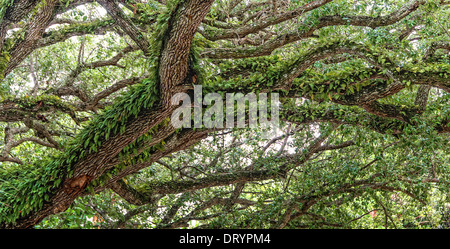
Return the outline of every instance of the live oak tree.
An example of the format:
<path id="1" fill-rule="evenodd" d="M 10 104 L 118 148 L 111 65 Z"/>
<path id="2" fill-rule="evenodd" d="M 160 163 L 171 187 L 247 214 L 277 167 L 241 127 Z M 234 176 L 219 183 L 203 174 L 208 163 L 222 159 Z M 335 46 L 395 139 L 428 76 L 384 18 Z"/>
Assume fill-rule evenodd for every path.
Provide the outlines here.
<path id="1" fill-rule="evenodd" d="M 450 49 L 450 2 L 445 0 L 378 1 L 304 0 L 261 1 L 223 0 L 96 1 L 86 0 L 1 0 L 0 5 L 0 126 L 3 135 L 0 158 L 0 228 L 62 227 L 90 227 L 94 225 L 107 228 L 134 227 L 168 228 L 189 227 L 224 228 L 385 227 L 444 226 L 449 191 L 450 75 L 449 53 Z M 174 128 L 169 120 L 176 107 L 170 100 L 177 93 L 192 93 L 194 84 L 202 84 L 204 93 L 279 93 L 281 128 L 270 138 L 262 138 L 265 127 L 240 129 Z"/>

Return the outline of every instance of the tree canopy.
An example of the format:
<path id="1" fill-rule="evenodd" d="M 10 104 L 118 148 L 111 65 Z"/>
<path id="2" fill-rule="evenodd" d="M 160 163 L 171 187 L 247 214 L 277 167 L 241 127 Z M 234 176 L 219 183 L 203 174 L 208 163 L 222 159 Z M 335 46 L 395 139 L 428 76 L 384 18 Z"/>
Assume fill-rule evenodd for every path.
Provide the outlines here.
<path id="1" fill-rule="evenodd" d="M 449 177 L 450 169 L 450 1 L 444 0 L 143 0 L 0 0 L 0 127 L 0 228 L 391 228 L 428 228 L 447 227 L 450 221 Z M 171 99 L 178 93 L 193 94 L 194 85 L 201 85 L 203 94 L 214 93 L 279 93 L 279 131 L 263 126 L 242 128 L 210 127 L 175 128 L 171 123 L 171 116 L 178 106 Z"/>

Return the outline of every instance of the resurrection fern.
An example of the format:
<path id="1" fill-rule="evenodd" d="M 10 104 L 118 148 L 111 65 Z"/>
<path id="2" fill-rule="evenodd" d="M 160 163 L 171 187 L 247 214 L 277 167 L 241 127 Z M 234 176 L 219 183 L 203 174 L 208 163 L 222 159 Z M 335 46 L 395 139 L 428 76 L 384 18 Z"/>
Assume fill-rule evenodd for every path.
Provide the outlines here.
<path id="1" fill-rule="evenodd" d="M 14 45 L 18 43 L 22 40 L 23 40 L 25 36 L 25 32 L 21 30 L 17 31 L 16 31 L 11 34 L 11 37 L 6 39 L 3 45 L 4 46 L 0 48 L 0 81 L 3 80 L 5 71 L 6 70 L 11 57 L 10 52 Z"/>
<path id="2" fill-rule="evenodd" d="M 65 151 L 47 159 L 42 161 L 37 161 L 29 165 L 11 166 L 5 166 L 0 169 L 0 180 L 2 183 L 0 189 L 0 222 L 12 223 L 22 216 L 26 215 L 43 206 L 45 202 L 49 200 L 52 195 L 60 186 L 64 178 L 71 177 L 74 165 L 88 154 L 97 151 L 101 146 L 103 142 L 114 135 L 123 133 L 126 128 L 127 122 L 134 118 L 144 110 L 150 109 L 156 105 L 159 99 L 158 89 L 159 79 L 156 61 L 149 62 L 150 77 L 129 88 L 127 92 L 117 99 L 116 103 L 105 109 L 103 113 L 93 117 L 91 122 L 71 141 L 65 147 Z M 155 42 L 152 51 L 158 51 L 160 42 Z M 157 24 L 161 25 L 160 34 L 165 34 L 162 30 L 165 24 Z M 133 149 L 127 148 L 125 151 L 132 153 Z M 160 37 L 157 41 L 163 40 Z"/>
<path id="3" fill-rule="evenodd" d="M 4 44 L 2 48 L 0 48 L 0 79 L 1 81 L 4 77 L 4 73 L 10 60 L 10 54 L 9 52 L 12 47 L 14 44 L 13 40 L 11 39 L 7 39 Z"/>
<path id="4" fill-rule="evenodd" d="M 40 207 L 48 200 L 53 192 L 58 188 L 65 177 L 70 177 L 74 165 L 89 153 L 97 151 L 104 141 L 110 137 L 120 133 L 124 132 L 127 122 L 138 115 L 142 110 L 152 108 L 158 100 L 158 95 L 157 86 L 154 79 L 145 79 L 128 92 L 122 96 L 118 102 L 111 107 L 107 109 L 104 113 L 94 117 L 92 121 L 88 124 L 76 138 L 67 145 L 65 152 L 61 152 L 55 156 L 42 161 L 37 161 L 32 164 L 8 167 L 8 166 L 1 168 L 0 175 L 0 181 L 4 183 L 0 186 L 0 222 L 13 222 L 20 217 L 27 214 Z"/>
<path id="5" fill-rule="evenodd" d="M 6 165 L 0 168 L 0 222 L 13 223 L 18 219 L 40 208 L 49 201 L 65 179 L 72 176 L 75 165 L 89 154 L 97 152 L 105 141 L 112 137 L 123 133 L 130 121 L 144 111 L 153 109 L 159 103 L 159 60 L 162 47 L 168 36 L 170 28 L 170 22 L 179 10 L 179 5 L 177 1 L 169 1 L 164 10 L 158 15 L 152 36 L 150 49 L 152 57 L 147 60 L 147 68 L 149 77 L 130 87 L 110 106 L 104 109 L 101 113 L 94 116 L 75 138 L 64 145 L 64 152 L 57 152 L 45 159 L 28 164 L 15 166 Z M 102 176 L 92 182 L 88 187 L 88 191 L 92 191 L 94 187 L 99 186 L 126 167 L 133 164 L 146 160 L 156 151 L 164 149 L 165 141 L 161 141 L 137 153 L 139 146 L 152 140 L 152 135 L 162 128 L 168 125 L 170 120 L 166 119 L 155 126 L 142 136 L 127 146 L 118 154 L 122 163 L 105 172 Z M 202 67 L 199 63 L 199 54 L 202 48 L 209 45 L 200 37 L 195 37 L 191 49 L 188 63 L 191 69 L 195 71 L 200 81 L 202 81 Z M 96 29 L 91 25 L 107 26 L 110 21 L 106 20 L 90 25 L 80 26 L 71 26 L 51 34 L 53 36 L 64 36 L 64 32 L 72 32 L 79 29 Z M 41 100 L 49 102 L 53 106 L 72 112 L 72 107 L 63 105 L 59 99 L 46 98 Z M 16 99 L 23 108 L 34 107 L 39 99 Z"/>
<path id="6" fill-rule="evenodd" d="M 14 0 L 2 0 L 0 3 L 0 19 L 1 21 L 4 17 L 4 16 L 6 13 L 7 8 L 13 4 Z"/>
<path id="7" fill-rule="evenodd" d="M 0 179 L 2 183 L 0 189 L 0 222 L 12 223 L 22 216 L 26 215 L 43 206 L 45 202 L 49 201 L 53 193 L 60 187 L 62 180 L 71 176 L 73 172 L 73 166 L 88 154 L 97 151 L 101 147 L 103 142 L 116 135 L 124 132 L 127 124 L 130 120 L 137 117 L 141 112 L 155 107 L 159 100 L 159 90 L 158 59 L 164 39 L 168 34 L 169 20 L 176 8 L 176 1 L 170 1 L 166 10 L 159 15 L 151 45 L 152 56 L 147 65 L 150 76 L 139 83 L 130 87 L 127 91 L 118 98 L 114 104 L 106 108 L 101 114 L 94 116 L 88 125 L 71 141 L 65 147 L 65 151 L 41 161 L 37 161 L 31 164 L 16 166 L 7 166 L 0 168 Z M 94 187 L 102 184 L 114 174 L 128 165 L 148 158 L 153 151 L 164 148 L 165 141 L 163 141 L 149 148 L 137 156 L 133 156 L 137 153 L 136 149 L 141 142 L 151 140 L 151 136 L 160 128 L 168 125 L 169 120 L 165 120 L 123 149 L 119 156 L 123 163 L 106 172 L 102 177 L 93 181 L 88 187 L 89 191 Z M 84 27 L 74 26 L 68 28 L 67 32 Z M 101 21 L 95 25 L 107 25 L 109 21 Z M 21 103 L 26 106 L 28 102 Z M 93 26 L 85 26 L 89 29 Z M 65 35 L 60 33 L 53 35 Z M 189 59 L 193 62 L 197 59 Z"/>
<path id="8" fill-rule="evenodd" d="M 328 51 L 332 51 L 342 47 L 349 48 L 360 57 L 364 57 L 353 61 L 347 67 L 345 62 L 340 70 L 332 70 L 325 72 L 320 68 L 311 67 L 293 80 L 291 91 L 303 96 L 318 100 L 330 100 L 343 98 L 347 94 L 354 94 L 364 87 L 373 83 L 370 76 L 385 75 L 388 79 L 388 83 L 394 80 L 391 76 L 395 74 L 404 75 L 404 78 L 415 77 L 419 74 L 436 73 L 443 79 L 447 79 L 450 75 L 450 67 L 448 63 L 435 62 L 431 63 L 422 62 L 410 63 L 400 66 L 403 63 L 393 62 L 386 52 L 371 46 L 365 47 L 361 44 L 345 41 L 337 41 L 331 40 L 318 45 L 313 49 L 300 53 L 294 57 L 287 60 L 275 54 L 263 57 L 239 59 L 231 61 L 223 61 L 220 65 L 220 76 L 214 74 L 205 80 L 204 88 L 209 92 L 233 90 L 237 89 L 249 92 L 256 92 L 262 88 L 274 88 L 283 76 L 295 70 L 297 66 L 302 64 L 309 60 L 311 55 Z M 406 80 L 400 80 L 409 89 L 412 83 Z M 246 71 L 252 72 L 247 76 Z"/>

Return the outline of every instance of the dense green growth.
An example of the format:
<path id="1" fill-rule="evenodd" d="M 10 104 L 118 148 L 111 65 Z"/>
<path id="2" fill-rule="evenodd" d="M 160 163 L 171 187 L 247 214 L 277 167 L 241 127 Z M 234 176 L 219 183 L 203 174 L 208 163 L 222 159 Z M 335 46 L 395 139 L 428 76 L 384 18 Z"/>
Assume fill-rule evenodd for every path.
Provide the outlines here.
<path id="1" fill-rule="evenodd" d="M 126 93 L 116 99 L 116 103 L 106 109 L 100 114 L 95 116 L 74 139 L 64 146 L 66 148 L 65 152 L 55 155 L 45 161 L 38 161 L 31 165 L 2 169 L 2 179 L 4 183 L 1 187 L 1 203 L 10 203 L 10 205 L 2 205 L 0 211 L 0 222 L 11 222 L 31 212 L 37 208 L 41 208 L 45 201 L 49 200 L 52 192 L 59 187 L 64 178 L 70 178 L 73 166 L 87 154 L 98 150 L 104 141 L 117 134 L 123 133 L 128 122 L 144 110 L 148 110 L 155 106 L 158 100 L 158 84 L 157 67 L 153 61 L 148 68 L 152 76 L 131 87 Z M 49 105 L 49 100 L 40 96 L 39 99 L 14 101 L 24 107 L 34 107 L 36 101 L 42 101 Z M 131 143 L 121 152 L 120 157 L 125 158 L 136 150 Z M 151 139 L 151 131 L 141 139 Z M 102 178 L 94 182 L 94 186 L 101 184 Z M 92 25 L 84 25 L 89 29 L 96 30 Z M 83 28 L 76 24 L 76 31 Z M 74 31 L 69 27 L 65 31 L 69 32 Z M 99 22 L 98 26 L 102 25 L 105 22 Z M 51 97 L 51 101 L 59 98 Z M 136 139 L 135 143 L 140 142 Z"/>
<path id="2" fill-rule="evenodd" d="M 449 226 L 450 204 L 450 69 L 449 4 L 445 1 L 390 1 L 301 0 L 297 1 L 195 1 L 106 1 L 107 5 L 101 1 L 39 1 L 15 24 L 5 19 L 6 11 L 14 17 L 14 0 L 2 0 L 0 4 L 0 203 L 0 227 L 73 228 L 432 228 Z M 269 127 L 235 129 L 173 128 L 165 97 L 181 91 L 192 97 L 192 84 L 202 85 L 203 96 L 209 93 L 273 93 L 280 93 L 280 126 L 275 130 Z M 85 172 L 96 175 L 79 186 L 71 203 L 56 203 L 55 195 L 70 197 L 65 191 L 78 188 L 70 186 Z M 119 142 L 128 141 L 117 150 L 112 141 Z M 54 10 L 45 10 L 48 3 L 55 3 Z M 192 13 L 206 15 L 199 22 Z M 129 141 L 125 135 L 138 134 Z M 179 79 L 180 72 L 186 72 L 186 77 Z M 94 156 L 98 165 L 89 162 Z"/>

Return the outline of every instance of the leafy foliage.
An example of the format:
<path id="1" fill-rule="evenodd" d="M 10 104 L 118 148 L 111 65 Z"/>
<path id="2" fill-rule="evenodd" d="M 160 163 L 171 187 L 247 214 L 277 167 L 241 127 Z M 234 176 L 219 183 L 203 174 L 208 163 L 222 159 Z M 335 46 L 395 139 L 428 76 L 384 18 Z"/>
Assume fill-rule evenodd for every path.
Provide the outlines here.
<path id="1" fill-rule="evenodd" d="M 130 20 L 113 20 L 96 2 L 79 5 L 76 1 L 59 1 L 54 10 L 56 14 L 42 30 L 43 34 L 34 40 L 29 29 L 44 15 L 45 1 L 41 2 L 18 22 L 7 26 L 1 22 L 13 1 L 5 0 L 0 2 L 0 25 L 2 46 L 0 50 L 0 129 L 4 135 L 0 145 L 0 227 L 10 227 L 48 210 L 35 228 L 392 228 L 433 228 L 446 226 L 449 209 L 449 156 L 450 84 L 448 3 L 444 1 L 258 1 L 215 1 L 209 9 L 202 5 L 210 1 L 121 1 L 119 8 Z M 179 91 L 192 95 L 191 84 L 201 84 L 205 93 L 244 93 L 275 92 L 281 94 L 281 130 L 274 131 L 264 127 L 239 129 L 171 129 L 169 112 L 162 107 L 161 96 Z M 195 10 L 208 9 L 208 14 L 198 26 L 192 40 L 178 55 L 188 55 L 188 76 L 171 93 L 163 92 L 167 79 L 160 76 L 160 64 L 170 38 L 186 31 L 193 20 L 186 3 L 196 3 Z M 82 186 L 70 208 L 59 210 L 55 198 L 73 179 L 75 170 L 93 154 L 105 160 L 89 169 L 97 175 Z M 143 134 L 119 149 L 105 146 L 126 132 Z M 146 130 L 129 131 L 139 117 L 158 117 L 157 122 Z M 145 38 L 150 46 L 147 51 L 140 51 L 135 41 Z M 165 74 L 176 77 L 186 67 Z M 173 68 L 184 63 L 176 60 Z M 263 137 L 270 131 L 273 137 Z M 24 49 L 23 44 L 34 45 Z"/>

